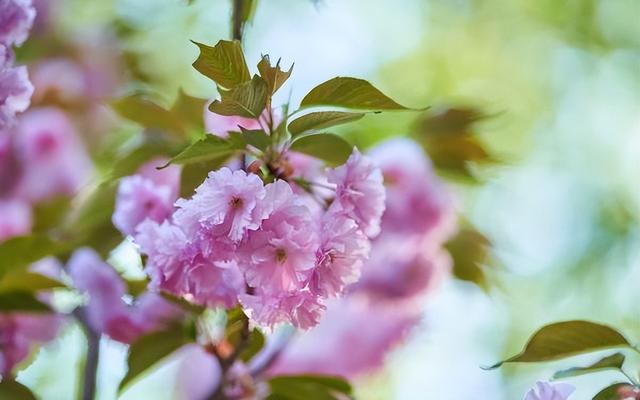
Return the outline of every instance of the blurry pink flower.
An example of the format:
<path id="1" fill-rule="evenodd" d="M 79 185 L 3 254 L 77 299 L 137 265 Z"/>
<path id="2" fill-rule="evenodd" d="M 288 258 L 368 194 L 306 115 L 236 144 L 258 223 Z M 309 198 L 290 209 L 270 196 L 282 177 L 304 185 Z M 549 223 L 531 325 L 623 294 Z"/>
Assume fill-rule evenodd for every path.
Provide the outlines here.
<path id="1" fill-rule="evenodd" d="M 35 17 L 35 10 L 32 5 L 30 0 L 0 0 L 0 43 L 8 46 L 17 45 L 21 45 L 26 39 Z"/>
<path id="2" fill-rule="evenodd" d="M 313 292 L 326 296 L 337 296 L 341 294 L 346 286 L 357 281 L 360 276 L 363 260 L 367 258 L 370 250 L 370 243 L 354 221 L 341 215 L 334 215 L 328 211 L 323 217 L 321 223 L 321 244 L 316 254 L 317 261 L 310 283 L 310 287 Z"/>
<path id="3" fill-rule="evenodd" d="M 318 326 L 294 339 L 284 350 L 267 373 L 271 376 L 286 374 L 303 374 L 307 373 L 337 375 L 350 378 L 362 373 L 371 371 L 381 366 L 387 353 L 400 341 L 405 338 L 408 331 L 419 319 L 421 313 L 419 309 L 403 307 L 399 308 L 391 304 L 371 307 L 366 298 L 358 296 L 350 296 L 345 299 L 333 300 L 328 304 L 327 309 Z"/>
<path id="4" fill-rule="evenodd" d="M 260 129 L 260 125 L 256 119 L 236 116 L 225 116 L 214 113 L 208 110 L 208 105 L 204 112 L 205 131 L 214 135 L 222 137 L 227 137 L 229 132 L 236 131 L 240 131 L 239 125 L 248 130 Z"/>
<path id="5" fill-rule="evenodd" d="M 200 232 L 200 236 L 226 236 L 232 241 L 237 243 L 244 238 L 246 232 L 258 229 L 263 218 L 258 212 L 258 202 L 264 198 L 265 192 L 262 182 L 258 176 L 241 171 L 232 171 L 226 167 L 219 170 L 210 172 L 208 177 L 197 189 L 191 200 L 180 199 L 176 204 L 179 208 L 174 215 L 174 221 L 186 231 L 190 238 Z"/>
<path id="6" fill-rule="evenodd" d="M 330 208 L 337 213 L 342 213 L 356 221 L 365 234 L 369 237 L 375 237 L 380 231 L 380 220 L 384 211 L 385 193 L 381 172 L 368 157 L 362 155 L 355 147 L 353 152 L 345 164 L 328 171 L 328 181 L 337 185 L 336 192 L 336 197 Z"/>
<path id="7" fill-rule="evenodd" d="M 37 103 L 47 99 L 52 99 L 64 103 L 73 103 L 79 101 L 85 101 L 84 97 L 87 90 L 82 67 L 70 59 L 62 58 L 48 59 L 34 66 L 31 70 L 31 80 L 35 89 L 33 96 L 33 101 Z"/>
<path id="8" fill-rule="evenodd" d="M 183 347 L 175 353 L 174 357 L 177 359 L 179 364 L 177 370 L 175 398 L 189 400 L 204 400 L 209 398 L 220 382 L 221 374 L 221 368 L 215 356 L 205 351 L 203 347 L 195 344 L 191 344 Z"/>
<path id="9" fill-rule="evenodd" d="M 278 324 L 285 323 L 290 323 L 296 327 L 305 330 L 317 325 L 326 307 L 319 301 L 318 297 L 308 291 L 299 290 L 293 292 L 276 294 L 266 293 L 249 294 L 238 296 L 245 312 L 249 318 L 264 326 L 273 327 Z"/>
<path id="10" fill-rule="evenodd" d="M 45 343 L 55 338 L 63 322 L 63 318 L 58 315 L 18 314 L 0 314 L 0 374 L 3 378 L 10 377 L 15 366 L 27 358 L 30 353 L 32 346 Z"/>
<path id="11" fill-rule="evenodd" d="M 533 388 L 526 393 L 523 400 L 567 400 L 576 388 L 572 385 L 567 383 L 553 383 L 538 381 Z"/>
<path id="12" fill-rule="evenodd" d="M 33 91 L 33 87 L 29 80 L 26 67 L 22 66 L 14 67 L 10 63 L 3 60 L 10 56 L 8 54 L 9 50 L 4 47 L 0 43 L 0 130 L 6 129 L 14 124 L 16 113 L 23 112 L 28 108 Z"/>
<path id="13" fill-rule="evenodd" d="M 260 208 L 268 218 L 263 221 L 259 231 L 251 232 L 248 236 L 247 242 L 240 250 L 247 255 L 247 262 L 241 265 L 245 270 L 245 276 L 248 284 L 253 287 L 260 288 L 266 292 L 277 293 L 302 289 L 315 264 L 315 254 L 318 246 L 317 225 L 312 219 L 309 209 L 300 203 L 288 183 L 279 180 L 266 186 L 266 194 Z"/>
<path id="14" fill-rule="evenodd" d="M 177 199 L 171 195 L 175 192 L 172 187 L 154 184 L 151 180 L 145 178 L 140 175 L 135 175 L 122 178 L 120 181 L 115 202 L 115 210 L 112 219 L 113 223 L 124 236 L 134 234 L 136 227 L 142 222 L 147 219 L 157 222 L 161 222 L 170 216 L 173 210 L 173 203 Z"/>
<path id="15" fill-rule="evenodd" d="M 76 193 L 89 179 L 92 174 L 93 168 L 91 161 L 79 140 L 76 132 L 66 115 L 57 109 L 51 108 L 33 109 L 21 116 L 15 130 L 16 152 L 16 157 L 22 168 L 22 173 L 17 189 L 17 196 L 36 202 L 48 199 L 57 195 L 71 195 Z"/>
<path id="16" fill-rule="evenodd" d="M 32 225 L 32 214 L 31 207 L 26 203 L 16 200 L 0 200 L 0 242 L 2 242 L 13 237 L 25 235 L 30 233 Z"/>
<path id="17" fill-rule="evenodd" d="M 168 161 L 168 159 L 163 157 L 157 157 L 143 164 L 138 170 L 138 174 L 151 181 L 156 185 L 169 187 L 171 190 L 171 197 L 175 198 L 179 197 L 181 174 L 181 167 L 178 165 L 170 165 L 162 169 L 156 169 L 159 167 L 165 165 Z"/>

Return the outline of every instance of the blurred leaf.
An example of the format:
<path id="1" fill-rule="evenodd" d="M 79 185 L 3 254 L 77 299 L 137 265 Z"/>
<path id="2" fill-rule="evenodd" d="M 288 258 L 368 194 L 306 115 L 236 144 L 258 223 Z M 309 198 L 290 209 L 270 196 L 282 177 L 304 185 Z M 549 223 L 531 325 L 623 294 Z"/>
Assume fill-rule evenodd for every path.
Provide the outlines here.
<path id="1" fill-rule="evenodd" d="M 258 64 L 257 67 L 261 77 L 267 83 L 268 93 L 273 94 L 283 85 L 290 76 L 293 69 L 293 64 L 288 71 L 282 71 L 280 68 L 280 58 L 277 62 L 275 67 L 271 66 L 270 60 L 268 55 L 263 55 L 261 60 Z"/>
<path id="2" fill-rule="evenodd" d="M 155 157 L 164 156 L 168 156 L 175 153 L 176 149 L 176 146 L 165 141 L 157 140 L 152 140 L 150 141 L 145 141 L 122 157 L 116 161 L 110 175 L 109 179 L 115 179 L 134 174 L 141 166 Z"/>
<path id="3" fill-rule="evenodd" d="M 123 279 L 127 287 L 127 293 L 128 293 L 135 297 L 147 291 L 148 281 L 147 279 Z"/>
<path id="4" fill-rule="evenodd" d="M 288 126 L 288 130 L 294 136 L 309 131 L 322 129 L 358 120 L 364 117 L 365 113 L 355 113 L 332 111 L 326 112 L 313 112 L 300 117 L 292 121 Z"/>
<path id="5" fill-rule="evenodd" d="M 0 277 L 10 271 L 17 270 L 24 268 L 30 264 L 37 261 L 46 256 L 59 254 L 66 251 L 73 246 L 68 243 L 56 242 L 44 235 L 37 234 L 29 236 L 14 237 L 0 244 Z"/>
<path id="6" fill-rule="evenodd" d="M 265 341 L 264 335 L 258 329 L 254 328 L 251 332 L 248 341 L 247 345 L 244 349 L 240 354 L 240 359 L 245 362 L 247 362 L 250 360 L 264 347 Z"/>
<path id="7" fill-rule="evenodd" d="M 627 383 L 620 382 L 622 383 L 616 383 L 609 386 L 599 392 L 594 396 L 592 400 L 622 400 L 621 395 L 620 397 L 619 392 L 620 388 L 629 387 L 631 386 Z"/>
<path id="8" fill-rule="evenodd" d="M 50 307 L 36 298 L 33 293 L 30 293 L 22 291 L 13 291 L 9 292 L 0 292 L 0 312 L 4 313 L 9 312 L 34 313 L 46 313 L 51 312 Z"/>
<path id="9" fill-rule="evenodd" d="M 205 311 L 206 307 L 193 303 L 192 303 L 181 297 L 176 296 L 163 291 L 159 293 L 164 299 L 172 303 L 177 305 L 185 310 L 194 314 L 198 315 Z"/>
<path id="10" fill-rule="evenodd" d="M 204 119 L 203 115 L 206 104 L 208 100 L 187 95 L 181 88 L 178 92 L 178 96 L 171 109 L 171 112 L 178 117 L 181 121 L 195 130 L 200 131 L 204 131 Z"/>
<path id="11" fill-rule="evenodd" d="M 188 198 L 193 195 L 195 188 L 202 184 L 207 177 L 209 172 L 215 169 L 214 165 L 221 165 L 230 158 L 228 154 L 207 162 L 194 163 L 183 165 L 181 173 L 180 188 L 180 197 Z"/>
<path id="12" fill-rule="evenodd" d="M 189 164 L 207 162 L 211 162 L 211 171 L 219 166 L 219 160 L 226 160 L 234 153 L 243 149 L 235 147 L 238 143 L 233 143 L 228 140 L 212 135 L 206 135 L 204 138 L 190 145 L 170 160 L 166 165 L 173 164 Z"/>
<path id="13" fill-rule="evenodd" d="M 127 360 L 128 368 L 128 372 L 120 383 L 118 391 L 120 392 L 132 381 L 136 379 L 139 375 L 189 342 L 184 332 L 183 328 L 179 325 L 175 325 L 166 330 L 153 332 L 142 336 L 130 346 Z"/>
<path id="14" fill-rule="evenodd" d="M 303 99 L 301 103 L 301 107 L 324 105 L 357 109 L 376 110 L 407 110 L 408 108 L 397 103 L 385 95 L 366 80 L 348 77 L 336 77 L 325 82 L 317 86 L 308 93 Z"/>
<path id="15" fill-rule="evenodd" d="M 229 140 L 234 143 L 234 147 L 241 148 L 245 148 L 248 144 L 262 151 L 266 150 L 270 146 L 271 142 L 271 138 L 262 130 L 248 130 L 240 127 L 241 132 L 229 132 Z"/>
<path id="16" fill-rule="evenodd" d="M 200 54 L 192 66 L 201 73 L 214 81 L 219 85 L 227 89 L 232 89 L 250 80 L 251 76 L 247 66 L 241 46 L 240 41 L 231 41 L 221 40 L 213 47 L 196 42 L 192 42 L 200 48 Z"/>
<path id="17" fill-rule="evenodd" d="M 5 400 L 37 400 L 35 396 L 29 388 L 16 381 L 12 379 L 3 379 L 0 383 L 0 399 Z"/>
<path id="18" fill-rule="evenodd" d="M 622 334 L 607 326 L 587 321 L 574 320 L 555 323 L 545 326 L 534 333 L 521 353 L 487 368 L 492 369 L 500 367 L 503 363 L 514 362 L 534 362 L 555 360 L 581 354 L 614 347 L 633 347 Z"/>
<path id="19" fill-rule="evenodd" d="M 228 91 L 220 90 L 221 100 L 216 100 L 209 105 L 209 110 L 217 114 L 227 116 L 239 116 L 257 119 L 265 108 L 268 96 L 268 90 L 266 82 L 255 74 L 252 79 Z"/>
<path id="20" fill-rule="evenodd" d="M 293 375 L 289 376 L 278 376 L 271 379 L 268 382 L 271 389 L 271 395 L 266 399 L 275 400 L 341 400 L 345 398 L 352 398 L 352 389 L 350 384 L 340 377 L 336 377 L 319 375 Z"/>
<path id="21" fill-rule="evenodd" d="M 330 133 L 320 133 L 297 138 L 292 144 L 290 148 L 293 151 L 304 153 L 323 160 L 333 165 L 338 165 L 344 163 L 348 158 L 352 151 L 352 146 L 341 137 Z"/>
<path id="22" fill-rule="evenodd" d="M 58 227 L 63 221 L 71 207 L 71 199 L 67 197 L 58 197 L 42 203 L 37 204 L 34 209 L 34 224 L 32 231 L 37 233 L 46 231 L 50 229 Z"/>
<path id="23" fill-rule="evenodd" d="M 139 94 L 133 94 L 117 100 L 112 103 L 114 110 L 123 117 L 139 124 L 146 128 L 155 129 L 168 132 L 176 133 L 181 136 L 185 136 L 185 130 L 183 125 L 177 117 L 170 111 Z"/>
<path id="24" fill-rule="evenodd" d="M 449 135 L 470 134 L 472 124 L 487 117 L 484 113 L 476 109 L 470 108 L 446 108 L 443 110 L 437 111 L 428 115 L 421 123 L 421 128 L 425 133 L 430 134 Z"/>
<path id="25" fill-rule="evenodd" d="M 13 291 L 30 292 L 65 287 L 63 283 L 57 280 L 53 279 L 41 274 L 23 270 L 17 270 L 6 273 L 0 280 L 0 292 L 9 292 Z"/>
<path id="26" fill-rule="evenodd" d="M 446 243 L 446 247 L 453 259 L 453 274 L 458 279 L 475 283 L 483 289 L 487 289 L 487 282 L 483 266 L 488 257 L 490 247 L 490 243 L 488 239 L 478 231 L 471 229 L 462 229 L 456 236 Z"/>
<path id="27" fill-rule="evenodd" d="M 609 369 L 614 369 L 621 370 L 625 360 L 625 356 L 619 352 L 605 357 L 594 363 L 584 367 L 576 367 L 556 372 L 553 377 L 553 379 L 559 379 L 577 376 Z"/>

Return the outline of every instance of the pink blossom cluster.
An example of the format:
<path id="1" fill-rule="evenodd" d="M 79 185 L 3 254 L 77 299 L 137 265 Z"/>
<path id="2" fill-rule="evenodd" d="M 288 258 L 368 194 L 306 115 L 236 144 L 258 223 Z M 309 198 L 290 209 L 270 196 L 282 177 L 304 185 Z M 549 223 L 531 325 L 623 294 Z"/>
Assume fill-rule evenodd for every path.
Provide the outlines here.
<path id="1" fill-rule="evenodd" d="M 125 301 L 127 290 L 125 283 L 111 266 L 100 259 L 99 255 L 90 249 L 82 248 L 75 251 L 67 265 L 68 271 L 77 289 L 88 296 L 86 308 L 87 322 L 94 331 L 107 335 L 114 340 L 126 343 L 131 343 L 144 333 L 160 329 L 174 322 L 181 320 L 183 313 L 179 307 L 171 303 L 158 294 L 147 292 L 143 293 L 128 304 Z"/>
<path id="2" fill-rule="evenodd" d="M 326 210 L 313 211 L 308 205 L 309 199 L 293 191 L 289 183 L 279 180 L 265 184 L 258 175 L 225 168 L 211 172 L 190 199 L 178 199 L 175 210 L 169 219 L 154 218 L 151 214 L 141 224 L 134 212 L 130 214 L 136 231 L 133 238 L 147 257 L 146 271 L 151 278 L 151 286 L 205 305 L 231 307 L 239 302 L 254 321 L 267 327 L 286 322 L 305 329 L 315 326 L 325 308 L 325 299 L 340 296 L 348 285 L 355 282 L 359 276 L 361 267 L 369 252 L 369 239 L 377 233 L 384 208 L 384 190 L 381 173 L 368 158 L 355 150 L 346 164 L 328 171 L 329 181 L 335 188 L 335 197 Z"/>

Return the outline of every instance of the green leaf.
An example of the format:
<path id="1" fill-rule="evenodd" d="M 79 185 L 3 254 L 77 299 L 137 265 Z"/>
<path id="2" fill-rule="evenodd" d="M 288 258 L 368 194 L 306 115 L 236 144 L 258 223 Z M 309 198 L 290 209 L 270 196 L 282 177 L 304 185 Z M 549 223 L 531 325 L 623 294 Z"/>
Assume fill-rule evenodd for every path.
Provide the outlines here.
<path id="1" fill-rule="evenodd" d="M 293 69 L 293 64 L 288 71 L 282 71 L 280 68 L 280 58 L 277 62 L 275 67 L 272 66 L 268 55 L 263 55 L 261 60 L 258 64 L 257 67 L 261 77 L 267 83 L 268 91 L 271 94 L 275 93 L 286 81 L 290 76 Z"/>
<path id="2" fill-rule="evenodd" d="M 204 138 L 190 145 L 170 160 L 165 166 L 171 164 L 190 164 L 208 162 L 212 162 L 211 170 L 218 166 L 219 159 L 223 162 L 239 149 L 234 147 L 228 140 L 212 135 L 206 135 Z"/>
<path id="3" fill-rule="evenodd" d="M 521 353 L 487 368 L 492 369 L 499 367 L 504 363 L 513 362 L 534 362 L 556 360 L 580 354 L 616 347 L 632 347 L 625 337 L 614 329 L 604 325 L 587 321 L 576 320 L 555 323 L 545 326 L 534 333 Z"/>
<path id="4" fill-rule="evenodd" d="M 244 148 L 248 145 L 252 146 L 262 151 L 266 150 L 270 146 L 271 142 L 271 138 L 262 130 L 249 130 L 239 127 L 242 132 L 229 132 L 229 140 L 234 143 L 234 147 L 240 148 Z"/>
<path id="5" fill-rule="evenodd" d="M 227 89 L 232 89 L 250 80 L 251 78 L 244 56 L 241 45 L 239 41 L 231 41 L 221 40 L 213 47 L 196 42 L 192 42 L 200 48 L 200 54 L 192 66 L 201 73 L 214 81 L 219 85 Z"/>
<path id="6" fill-rule="evenodd" d="M 553 377 L 553 379 L 559 379 L 581 375 L 604 370 L 613 369 L 621 370 L 625 360 L 625 356 L 619 352 L 605 357 L 594 363 L 584 367 L 576 367 L 556 372 Z"/>
<path id="7" fill-rule="evenodd" d="M 16 271 L 11 271 L 4 275 L 0 280 L 0 293 L 5 292 L 19 291 L 22 292 L 34 292 L 42 290 L 46 290 L 64 287 L 66 286 L 61 282 L 40 274 L 24 270 L 18 270 Z"/>
<path id="8" fill-rule="evenodd" d="M 35 396 L 29 388 L 14 380 L 10 379 L 3 379 L 0 383 L 0 399 L 5 400 L 36 400 Z"/>
<path id="9" fill-rule="evenodd" d="M 330 164 L 337 165 L 344 163 L 348 158 L 352 151 L 352 146 L 341 137 L 333 134 L 324 133 L 299 137 L 291 144 L 290 150 L 299 152 L 313 156 L 324 160 Z"/>
<path id="10" fill-rule="evenodd" d="M 326 112 L 313 112 L 300 117 L 294 120 L 288 125 L 288 129 L 294 137 L 295 136 L 308 131 L 318 130 L 323 129 L 337 125 L 352 122 L 361 119 L 366 114 L 362 113 L 356 113 L 332 111 Z"/>
<path id="11" fill-rule="evenodd" d="M 195 130 L 202 131 L 204 128 L 204 120 L 203 115 L 204 107 L 208 100 L 187 95 L 182 89 L 180 89 L 176 100 L 170 111 L 188 126 Z"/>
<path id="12" fill-rule="evenodd" d="M 301 103 L 301 107 L 314 106 L 332 106 L 357 109 L 372 110 L 407 110 L 408 108 L 397 103 L 385 95 L 366 80 L 348 77 L 336 77 L 325 82 L 317 86 L 308 93 L 303 99 Z"/>
<path id="13" fill-rule="evenodd" d="M 352 392 L 352 388 L 350 384 L 340 377 L 336 377 L 319 375 L 293 375 L 291 376 L 278 376 L 271 379 L 268 382 L 271 389 L 271 395 L 267 399 L 276 400 L 340 400 L 345 398 L 351 398 Z"/>
<path id="14" fill-rule="evenodd" d="M 30 264 L 37 261 L 46 256 L 59 254 L 71 248 L 71 244 L 65 243 L 57 242 L 44 235 L 37 234 L 29 236 L 14 237 L 0 244 L 0 278 L 9 271 L 22 269 Z"/>
<path id="15" fill-rule="evenodd" d="M 63 221 L 71 207 L 71 199 L 67 197 L 57 197 L 38 204 L 34 208 L 34 225 L 32 231 L 38 233 L 50 230 L 55 228 L 62 224 Z"/>
<path id="16" fill-rule="evenodd" d="M 176 325 L 166 330 L 153 332 L 142 336 L 130 346 L 127 361 L 128 367 L 128 371 L 118 387 L 120 392 L 130 383 L 151 367 L 181 347 L 189 342 L 181 325 Z"/>
<path id="17" fill-rule="evenodd" d="M 30 293 L 22 291 L 14 291 L 10 292 L 4 292 L 0 293 L 0 312 L 11 312 L 46 313 L 51 312 L 50 307 L 36 298 L 33 293 Z"/>
<path id="18" fill-rule="evenodd" d="M 250 333 L 247 346 L 245 348 L 240 354 L 240 359 L 247 363 L 250 360 L 264 347 L 265 341 L 264 335 L 259 330 L 254 328 Z"/>
<path id="19" fill-rule="evenodd" d="M 621 400 L 621 396 L 619 394 L 619 389 L 631 386 L 627 383 L 619 382 L 621 383 L 616 383 L 609 386 L 599 392 L 594 396 L 592 400 Z"/>
<path id="20" fill-rule="evenodd" d="M 127 292 L 133 296 L 137 296 L 147 291 L 148 281 L 147 279 L 125 279 L 124 281 L 127 287 Z"/>
<path id="21" fill-rule="evenodd" d="M 483 266 L 488 257 L 490 247 L 490 243 L 488 239 L 478 231 L 471 229 L 462 229 L 456 236 L 446 243 L 446 247 L 453 259 L 453 274 L 458 279 L 475 283 L 483 289 L 487 289 L 487 281 Z"/>
<path id="22" fill-rule="evenodd" d="M 156 129 L 169 132 L 177 133 L 182 137 L 185 133 L 185 129 L 181 122 L 173 113 L 140 94 L 133 94 L 117 100 L 112 103 L 114 110 L 123 117 L 139 124 L 146 128 Z"/>
<path id="23" fill-rule="evenodd" d="M 268 90 L 266 82 L 260 76 L 254 75 L 253 79 L 227 91 L 220 90 L 221 100 L 216 100 L 209 105 L 209 110 L 217 114 L 227 116 L 239 116 L 257 119 L 265 108 L 268 96 Z"/>
<path id="24" fill-rule="evenodd" d="M 116 179 L 125 176 L 134 174 L 138 169 L 141 166 L 148 161 L 159 156 L 168 156 L 176 152 L 176 146 L 165 141 L 152 140 L 154 141 L 146 141 L 142 143 L 137 147 L 121 157 L 114 164 L 113 169 L 108 179 Z"/>

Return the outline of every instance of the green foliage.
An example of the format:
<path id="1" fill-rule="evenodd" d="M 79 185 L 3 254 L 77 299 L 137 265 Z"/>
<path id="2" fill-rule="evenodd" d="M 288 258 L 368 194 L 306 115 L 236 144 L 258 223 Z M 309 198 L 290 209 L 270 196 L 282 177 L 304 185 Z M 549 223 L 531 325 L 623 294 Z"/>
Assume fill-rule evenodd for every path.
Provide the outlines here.
<path id="1" fill-rule="evenodd" d="M 226 139 L 211 135 L 206 135 L 204 138 L 190 145 L 170 160 L 165 166 L 171 164 L 180 164 L 184 165 L 207 162 L 209 170 L 212 170 L 223 164 L 229 157 L 241 149 L 235 146 L 238 143 L 233 143 Z"/>
<path id="2" fill-rule="evenodd" d="M 35 205 L 33 218 L 34 224 L 31 232 L 44 232 L 57 227 L 61 225 L 70 209 L 71 205 L 71 199 L 67 197 L 57 197 L 39 204 Z"/>
<path id="3" fill-rule="evenodd" d="M 576 367 L 556 372 L 553 377 L 555 379 L 559 379 L 577 376 L 594 372 L 611 369 L 622 370 L 623 365 L 626 357 L 621 353 L 618 352 L 603 358 L 594 363 L 584 367 Z"/>
<path id="4" fill-rule="evenodd" d="M 71 244 L 54 241 L 45 235 L 38 234 L 29 236 L 14 237 L 0 244 L 0 277 L 11 271 L 20 269 L 48 255 L 56 255 L 72 248 Z"/>
<path id="5" fill-rule="evenodd" d="M 301 103 L 301 107 L 317 106 L 334 106 L 354 109 L 373 110 L 407 110 L 408 108 L 397 103 L 385 95 L 366 80 L 348 77 L 336 77 L 325 82 L 317 86 L 308 93 L 303 99 Z"/>
<path id="6" fill-rule="evenodd" d="M 342 138 L 334 134 L 326 133 L 322 133 L 302 136 L 294 140 L 290 148 L 292 150 L 313 156 L 321 159 L 332 165 L 336 165 L 344 163 L 350 155 L 352 150 L 352 146 Z"/>
<path id="7" fill-rule="evenodd" d="M 186 311 L 198 315 L 205 311 L 206 307 L 196 304 L 192 303 L 181 297 L 175 296 L 169 293 L 162 291 L 164 292 L 160 292 L 161 296 L 166 300 L 175 304 L 184 309 Z"/>
<path id="8" fill-rule="evenodd" d="M 239 116 L 257 119 L 265 108 L 269 94 L 267 84 L 259 75 L 255 75 L 251 80 L 241 84 L 234 88 L 229 90 L 220 90 L 221 100 L 216 100 L 209 106 L 209 110 L 220 115 L 229 116 Z"/>
<path id="9" fill-rule="evenodd" d="M 15 270 L 7 273 L 0 280 L 0 293 L 16 291 L 27 292 L 34 292 L 42 290 L 49 290 L 51 289 L 65 287 L 63 283 L 57 280 L 53 279 L 41 274 L 23 270 Z"/>
<path id="10" fill-rule="evenodd" d="M 184 124 L 189 126 L 196 131 L 201 131 L 204 129 L 203 110 L 207 100 L 205 99 L 194 97 L 187 94 L 181 89 L 178 92 L 178 96 L 170 110 L 172 114 L 180 117 Z"/>
<path id="11" fill-rule="evenodd" d="M 628 387 L 630 385 L 627 383 L 616 383 L 607 387 L 599 392 L 594 396 L 592 400 L 621 400 L 619 393 L 620 388 Z"/>
<path id="12" fill-rule="evenodd" d="M 275 93 L 289 78 L 293 70 L 293 64 L 287 72 L 280 69 L 280 58 L 273 68 L 268 55 L 263 55 L 257 67 L 261 77 L 267 83 L 268 91 L 271 94 Z"/>
<path id="13" fill-rule="evenodd" d="M 5 400 L 36 400 L 36 398 L 29 388 L 16 381 L 12 379 L 3 379 L 0 383 L 0 399 Z"/>
<path id="14" fill-rule="evenodd" d="M 356 113 L 333 111 L 328 111 L 324 112 L 313 112 L 300 117 L 292 121 L 288 126 L 288 130 L 294 137 L 305 132 L 318 130 L 359 120 L 366 114 L 362 113 Z"/>
<path id="15" fill-rule="evenodd" d="M 37 299 L 33 293 L 22 291 L 13 291 L 9 292 L 0 292 L 0 312 L 42 313 L 46 313 L 51 312 L 50 307 Z"/>
<path id="16" fill-rule="evenodd" d="M 153 332 L 142 336 L 130 346 L 127 359 L 128 371 L 119 386 L 119 391 L 121 391 L 134 380 L 151 367 L 190 341 L 181 325 L 175 325 L 165 330 Z"/>
<path id="17" fill-rule="evenodd" d="M 352 398 L 352 389 L 350 384 L 340 377 L 336 377 L 319 375 L 293 375 L 274 377 L 268 381 L 271 391 L 268 400 L 339 400 L 347 398 Z"/>
<path id="18" fill-rule="evenodd" d="M 233 147 L 241 149 L 251 146 L 256 148 L 262 151 L 264 151 L 270 146 L 271 142 L 271 138 L 262 130 L 249 130 L 239 127 L 241 132 L 229 132 L 229 141 L 233 143 Z"/>
<path id="19" fill-rule="evenodd" d="M 487 368 L 492 369 L 500 367 L 503 363 L 520 362 L 535 362 L 556 360 L 580 354 L 616 347 L 633 347 L 621 333 L 607 326 L 587 321 L 576 320 L 555 323 L 545 326 L 532 335 L 522 352 L 516 355 Z"/>
<path id="20" fill-rule="evenodd" d="M 117 113 L 123 117 L 139 124 L 146 128 L 155 129 L 177 134 L 181 136 L 186 136 L 186 131 L 184 126 L 175 114 L 140 94 L 133 94 L 117 100 L 112 103 L 112 107 Z"/>
<path id="21" fill-rule="evenodd" d="M 490 248 L 490 242 L 486 237 L 476 230 L 467 228 L 460 230 L 456 236 L 446 243 L 446 247 L 453 259 L 453 274 L 458 279 L 475 283 L 480 287 L 484 289 L 488 288 L 487 278 L 485 273 L 484 264 L 487 259 Z"/>
<path id="22" fill-rule="evenodd" d="M 199 47 L 200 51 L 199 56 L 193 64 L 194 68 L 224 88 L 228 89 L 232 89 L 250 80 L 251 76 L 247 66 L 240 42 L 238 41 L 231 41 L 221 40 L 213 47 L 211 47 L 200 43 L 192 42 Z"/>

